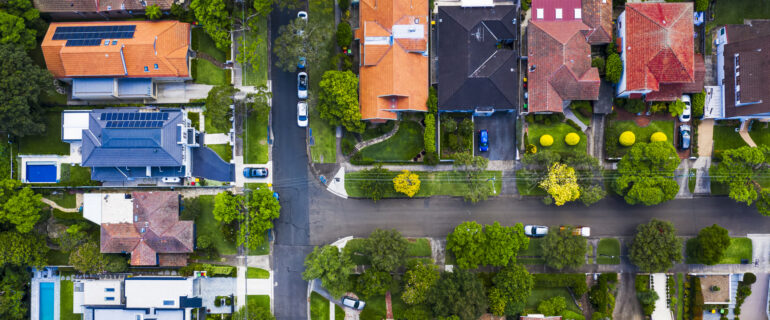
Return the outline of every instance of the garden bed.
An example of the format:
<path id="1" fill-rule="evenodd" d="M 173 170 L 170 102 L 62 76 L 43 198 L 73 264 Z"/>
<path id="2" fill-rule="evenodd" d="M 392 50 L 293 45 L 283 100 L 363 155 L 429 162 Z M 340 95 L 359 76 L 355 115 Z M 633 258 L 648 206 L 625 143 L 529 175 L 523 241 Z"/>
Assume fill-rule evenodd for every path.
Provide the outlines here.
<path id="1" fill-rule="evenodd" d="M 452 159 L 453 154 L 463 152 L 473 152 L 473 142 L 474 136 L 473 127 L 472 125 L 469 131 L 467 127 L 464 131 L 461 129 L 463 121 L 472 121 L 471 115 L 467 113 L 442 113 L 440 117 L 440 124 L 438 129 L 440 134 L 440 153 L 441 159 Z M 452 131 L 448 131 L 447 125 L 445 123 L 449 121 L 455 121 L 455 129 Z"/>
<path id="2" fill-rule="evenodd" d="M 656 132 L 662 132 L 667 136 L 667 140 L 673 145 L 674 127 L 674 120 L 667 121 L 657 120 L 652 121 L 645 127 L 638 127 L 634 121 L 630 120 L 618 121 L 610 120 L 605 131 L 605 156 L 609 158 L 620 158 L 632 147 L 625 147 L 619 144 L 619 136 L 626 131 L 630 131 L 634 133 L 635 137 L 635 142 L 650 142 L 650 136 Z"/>

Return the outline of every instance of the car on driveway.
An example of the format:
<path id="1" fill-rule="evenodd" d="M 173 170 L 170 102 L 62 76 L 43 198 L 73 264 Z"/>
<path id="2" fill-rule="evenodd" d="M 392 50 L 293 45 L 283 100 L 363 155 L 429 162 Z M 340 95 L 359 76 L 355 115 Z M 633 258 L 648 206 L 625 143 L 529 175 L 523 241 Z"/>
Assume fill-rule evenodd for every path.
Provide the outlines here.
<path id="1" fill-rule="evenodd" d="M 488 151 L 489 147 L 488 135 L 488 131 L 485 129 L 479 131 L 479 150 L 480 152 L 484 152 Z"/>
<path id="2" fill-rule="evenodd" d="M 342 299 L 342 304 L 347 307 L 350 308 L 358 310 L 362 310 L 365 306 L 365 302 L 348 296 L 344 296 Z"/>
<path id="3" fill-rule="evenodd" d="M 691 99 L 689 95 L 683 95 L 680 99 L 685 105 L 683 112 L 679 117 L 680 122 L 689 122 L 691 117 Z"/>
<path id="4" fill-rule="evenodd" d="M 686 124 L 682 124 L 679 128 L 679 145 L 680 149 L 686 150 L 690 148 L 691 142 L 691 128 L 690 126 Z"/>
<path id="5" fill-rule="evenodd" d="M 299 127 L 307 127 L 308 123 L 308 109 L 307 102 L 305 101 L 299 101 L 297 105 L 297 122 Z"/>
<path id="6" fill-rule="evenodd" d="M 244 173 L 244 177 L 249 178 L 264 178 L 268 176 L 268 169 L 266 168 L 252 168 L 246 167 L 248 168 L 244 168 L 243 175 Z"/>
<path id="7" fill-rule="evenodd" d="M 546 226 L 532 225 L 525 225 L 524 228 L 524 232 L 526 236 L 533 237 L 541 237 L 545 236 L 548 232 L 548 227 Z"/>
<path id="8" fill-rule="evenodd" d="M 297 78 L 298 98 L 301 99 L 307 99 L 308 95 L 308 76 L 306 72 L 299 72 Z"/>

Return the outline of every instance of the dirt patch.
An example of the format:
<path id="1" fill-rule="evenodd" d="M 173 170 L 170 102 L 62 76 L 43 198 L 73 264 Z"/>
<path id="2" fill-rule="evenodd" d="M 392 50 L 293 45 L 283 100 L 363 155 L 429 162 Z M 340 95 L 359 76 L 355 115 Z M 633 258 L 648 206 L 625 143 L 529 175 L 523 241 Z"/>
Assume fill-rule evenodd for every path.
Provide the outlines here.
<path id="1" fill-rule="evenodd" d="M 620 273 L 620 280 L 618 284 L 618 292 L 616 299 L 615 309 L 613 313 L 613 319 L 634 320 L 643 320 L 642 308 L 637 299 L 635 289 L 635 278 L 633 273 Z"/>

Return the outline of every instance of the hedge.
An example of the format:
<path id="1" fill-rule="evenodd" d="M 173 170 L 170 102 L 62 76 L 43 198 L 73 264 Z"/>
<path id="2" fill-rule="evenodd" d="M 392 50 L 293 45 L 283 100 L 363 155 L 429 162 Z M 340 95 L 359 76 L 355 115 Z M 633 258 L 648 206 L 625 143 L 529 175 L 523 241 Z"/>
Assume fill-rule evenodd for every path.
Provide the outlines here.
<path id="1" fill-rule="evenodd" d="M 588 291 L 585 274 L 534 274 L 534 287 L 570 287 L 575 295 L 581 296 Z"/>
<path id="2" fill-rule="evenodd" d="M 208 277 L 213 277 L 235 277 L 237 274 L 237 269 L 233 267 L 229 266 L 225 266 L 206 264 L 197 263 L 193 263 L 179 269 L 179 274 L 186 277 L 193 276 L 195 271 L 206 271 Z"/>
<path id="3" fill-rule="evenodd" d="M 700 118 L 704 115 L 705 97 L 706 96 L 705 91 L 701 91 L 700 93 L 693 94 L 692 97 L 692 117 L 696 118 Z"/>
<path id="4" fill-rule="evenodd" d="M 430 113 L 425 115 L 424 144 L 426 153 L 432 153 L 436 152 L 435 135 L 436 126 L 434 114 Z"/>
<path id="5" fill-rule="evenodd" d="M 618 83 L 622 75 L 623 69 L 622 61 L 617 53 L 613 53 L 609 55 L 606 61 L 605 76 L 607 80 L 613 83 Z"/>

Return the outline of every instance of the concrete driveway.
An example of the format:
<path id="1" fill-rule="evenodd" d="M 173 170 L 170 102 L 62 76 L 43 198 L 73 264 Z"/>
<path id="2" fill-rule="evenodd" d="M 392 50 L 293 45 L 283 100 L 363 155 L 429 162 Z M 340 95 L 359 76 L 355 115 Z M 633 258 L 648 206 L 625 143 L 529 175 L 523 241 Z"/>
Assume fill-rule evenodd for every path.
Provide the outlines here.
<path id="1" fill-rule="evenodd" d="M 515 131 L 516 113 L 496 112 L 492 116 L 486 117 L 474 117 L 475 127 L 475 154 L 482 156 L 491 160 L 515 160 Z M 489 152 L 478 152 L 478 130 L 488 130 L 489 142 Z"/>
<path id="2" fill-rule="evenodd" d="M 746 299 L 741 307 L 741 318 L 763 320 L 767 320 L 766 309 L 767 305 L 768 283 L 768 273 L 756 273 L 757 280 L 752 286 L 752 294 L 748 297 Z"/>

